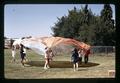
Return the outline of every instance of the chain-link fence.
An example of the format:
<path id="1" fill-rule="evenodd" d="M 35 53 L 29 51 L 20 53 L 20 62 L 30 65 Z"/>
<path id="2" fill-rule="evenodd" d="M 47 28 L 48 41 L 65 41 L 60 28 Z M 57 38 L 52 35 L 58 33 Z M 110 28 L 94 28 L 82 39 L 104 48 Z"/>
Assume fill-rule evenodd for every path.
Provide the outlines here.
<path id="1" fill-rule="evenodd" d="M 92 54 L 101 53 L 107 53 L 105 54 L 111 53 L 115 53 L 115 46 L 92 46 L 91 48 L 91 52 Z"/>
<path id="2" fill-rule="evenodd" d="M 114 54 L 115 56 L 115 46 L 91 46 L 91 50 L 90 50 L 92 55 L 96 54 L 94 55 L 98 54 L 102 55 L 103 53 L 103 55 L 110 54 Z M 69 47 L 63 46 L 59 46 L 55 48 L 54 47 L 54 52 L 58 55 L 64 55 L 64 54 L 68 55 L 66 54 L 70 55 L 73 48 L 74 50 L 74 47 L 67 46 Z"/>

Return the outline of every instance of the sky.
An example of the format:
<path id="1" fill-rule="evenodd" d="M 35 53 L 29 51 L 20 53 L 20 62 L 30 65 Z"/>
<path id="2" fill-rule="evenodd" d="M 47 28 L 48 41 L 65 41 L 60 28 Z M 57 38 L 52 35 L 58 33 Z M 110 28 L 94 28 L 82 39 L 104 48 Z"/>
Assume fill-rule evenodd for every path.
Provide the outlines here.
<path id="1" fill-rule="evenodd" d="M 77 9 L 81 9 L 81 6 L 85 7 L 85 4 L 6 4 L 4 8 L 4 36 L 8 38 L 18 38 L 32 36 L 52 36 L 53 32 L 52 33 L 51 27 L 58 21 L 57 18 L 58 17 L 60 18 L 65 15 L 67 16 L 68 14 L 68 10 L 72 10 L 74 7 L 74 5 Z M 104 5 L 102 4 L 88 4 L 88 8 L 90 8 L 95 15 L 100 15 L 100 11 L 102 10 Z M 115 7 L 112 3 L 111 5 L 113 13 L 113 19 L 115 19 Z"/>

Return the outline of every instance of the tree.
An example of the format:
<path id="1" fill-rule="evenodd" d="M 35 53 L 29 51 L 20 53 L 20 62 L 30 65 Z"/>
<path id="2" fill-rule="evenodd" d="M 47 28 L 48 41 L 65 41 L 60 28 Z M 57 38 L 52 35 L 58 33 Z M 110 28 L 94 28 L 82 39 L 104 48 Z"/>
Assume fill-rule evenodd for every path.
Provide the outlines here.
<path id="1" fill-rule="evenodd" d="M 54 32 L 53 36 L 61 36 L 65 33 L 62 33 L 62 29 L 65 29 L 63 27 L 67 18 L 68 17 L 62 16 L 61 18 L 57 18 L 58 20 L 57 24 L 56 22 L 55 25 L 56 26 L 52 27 L 53 34 Z"/>
<path id="2" fill-rule="evenodd" d="M 101 11 L 101 15 L 99 16 L 92 13 L 91 9 L 88 9 L 88 5 L 86 3 L 85 7 L 81 7 L 81 9 L 77 9 L 75 6 L 72 10 L 68 10 L 68 16 L 63 16 L 60 18 L 58 18 L 58 20 L 52 28 L 53 34 L 54 32 L 53 36 L 59 36 L 69 38 L 73 38 L 79 41 L 80 41 L 93 45 L 115 45 L 115 31 L 114 20 L 112 18 L 112 10 L 110 6 L 111 5 L 105 4 L 103 10 Z"/>
<path id="3" fill-rule="evenodd" d="M 60 18 L 58 18 L 58 22 L 56 23 L 54 27 L 52 27 L 52 29 L 54 33 L 53 37 L 54 36 L 60 36 L 68 38 L 73 38 L 77 40 L 85 42 L 90 44 L 94 44 L 93 37 L 94 39 L 94 32 L 93 34 L 94 30 L 95 25 L 94 27 L 94 25 L 95 17 L 90 9 L 88 9 L 88 5 L 85 5 L 85 7 L 81 9 L 80 10 L 75 7 L 71 10 L 68 10 L 68 14 L 69 13 L 67 17 L 65 18 L 64 16 Z"/>
<path id="4" fill-rule="evenodd" d="M 115 45 L 115 31 L 114 20 L 112 18 L 112 9 L 110 5 L 109 4 L 105 4 L 103 10 L 101 11 L 101 15 L 99 19 L 100 19 L 97 26 L 99 26 L 95 28 L 97 28 L 96 31 L 96 39 L 101 41 L 97 44 L 104 45 Z"/>

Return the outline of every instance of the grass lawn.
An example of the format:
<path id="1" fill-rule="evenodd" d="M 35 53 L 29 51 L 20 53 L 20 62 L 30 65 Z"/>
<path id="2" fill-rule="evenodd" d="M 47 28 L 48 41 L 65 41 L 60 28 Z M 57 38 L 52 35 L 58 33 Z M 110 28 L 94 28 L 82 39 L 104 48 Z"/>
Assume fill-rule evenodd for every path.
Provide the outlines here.
<path id="1" fill-rule="evenodd" d="M 79 64 L 79 70 L 74 72 L 72 68 L 72 63 L 70 62 L 71 58 L 70 55 L 56 56 L 54 57 L 52 62 L 51 63 L 51 68 L 46 70 L 43 69 L 44 61 L 44 56 L 39 55 L 34 52 L 35 51 L 28 50 L 27 52 L 27 56 L 29 60 L 26 64 L 26 67 L 22 67 L 21 63 L 20 62 L 20 57 L 18 49 L 17 51 L 16 58 L 16 62 L 11 62 L 12 59 L 11 54 L 11 50 L 9 49 L 5 49 L 4 52 L 4 62 L 4 75 L 6 79 L 48 79 L 65 78 L 113 78 L 116 76 L 109 76 L 108 74 L 108 70 L 115 70 L 115 54 L 107 54 L 109 55 L 102 54 L 101 56 L 99 55 L 91 55 L 89 58 L 89 63 L 87 64 L 81 63 L 83 64 Z"/>

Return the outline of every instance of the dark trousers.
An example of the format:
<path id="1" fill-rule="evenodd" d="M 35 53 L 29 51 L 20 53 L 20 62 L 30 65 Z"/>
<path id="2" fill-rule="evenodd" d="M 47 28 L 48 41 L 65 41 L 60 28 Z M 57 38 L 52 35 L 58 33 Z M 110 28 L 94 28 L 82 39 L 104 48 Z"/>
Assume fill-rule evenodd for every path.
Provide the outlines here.
<path id="1" fill-rule="evenodd" d="M 84 56 L 84 60 L 85 64 L 88 63 L 88 56 Z"/>
<path id="2" fill-rule="evenodd" d="M 20 53 L 22 61 L 25 57 L 26 55 L 27 54 L 20 52 Z"/>
<path id="3" fill-rule="evenodd" d="M 81 64 L 82 61 L 82 57 L 79 57 L 79 61 Z"/>
<path id="4" fill-rule="evenodd" d="M 21 62 L 24 67 L 24 62 L 23 61 L 25 58 L 26 54 L 21 52 L 20 51 L 21 59 L 22 59 Z"/>

